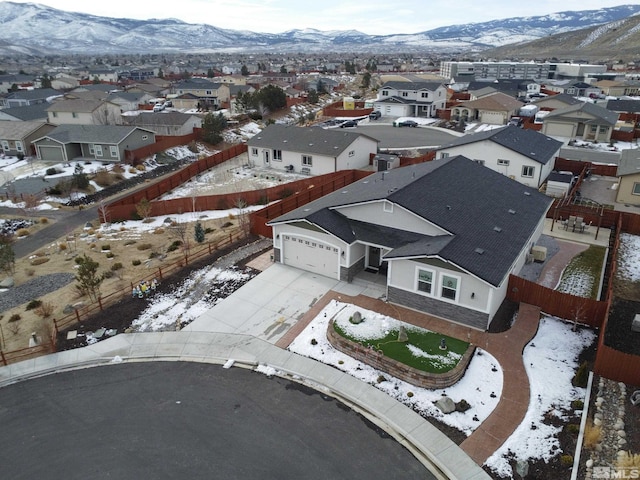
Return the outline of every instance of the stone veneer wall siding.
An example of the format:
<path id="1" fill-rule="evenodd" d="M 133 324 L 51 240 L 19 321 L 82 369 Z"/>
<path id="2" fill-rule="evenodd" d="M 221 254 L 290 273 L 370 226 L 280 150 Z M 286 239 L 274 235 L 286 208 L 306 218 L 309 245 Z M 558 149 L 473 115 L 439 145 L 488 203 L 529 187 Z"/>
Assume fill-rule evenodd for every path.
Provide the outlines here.
<path id="1" fill-rule="evenodd" d="M 363 257 L 355 263 L 349 267 L 340 267 L 340 281 L 346 281 L 350 283 L 352 281 L 356 274 L 364 270 L 364 264 L 365 258 Z"/>
<path id="2" fill-rule="evenodd" d="M 388 301 L 395 303 L 439 317 L 452 320 L 458 323 L 476 328 L 485 331 L 487 328 L 489 318 L 488 314 L 465 308 L 458 305 L 452 304 L 397 288 L 390 286 L 388 288 Z"/>
<path id="3" fill-rule="evenodd" d="M 435 389 L 444 388 L 453 385 L 461 379 L 465 372 L 475 351 L 475 346 L 470 344 L 468 348 L 456 366 L 448 372 L 437 374 L 419 370 L 385 356 L 375 350 L 366 348 L 359 344 L 343 337 L 335 331 L 334 320 L 330 320 L 327 330 L 327 338 L 333 347 L 345 354 L 386 373 L 419 387 Z"/>

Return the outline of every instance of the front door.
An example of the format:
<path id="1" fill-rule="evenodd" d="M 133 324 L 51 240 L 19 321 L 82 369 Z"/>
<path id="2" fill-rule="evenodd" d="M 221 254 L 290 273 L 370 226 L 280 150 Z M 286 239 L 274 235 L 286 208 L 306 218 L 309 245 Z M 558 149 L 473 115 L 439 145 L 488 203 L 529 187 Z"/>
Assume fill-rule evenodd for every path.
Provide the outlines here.
<path id="1" fill-rule="evenodd" d="M 378 270 L 380 266 L 380 248 L 376 247 L 369 247 L 368 265 L 368 268 L 372 268 L 373 269 Z"/>
<path id="2" fill-rule="evenodd" d="M 265 166 L 269 166 L 270 158 L 269 152 L 270 151 L 266 150 L 264 152 L 264 162 Z"/>

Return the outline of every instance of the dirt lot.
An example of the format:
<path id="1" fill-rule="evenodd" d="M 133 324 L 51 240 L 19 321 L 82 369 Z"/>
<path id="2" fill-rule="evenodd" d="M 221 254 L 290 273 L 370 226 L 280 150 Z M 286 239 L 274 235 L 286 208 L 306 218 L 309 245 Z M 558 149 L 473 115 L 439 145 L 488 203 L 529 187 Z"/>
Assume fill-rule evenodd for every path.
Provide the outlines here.
<path id="1" fill-rule="evenodd" d="M 85 255 L 99 263 L 98 273 L 107 275 L 99 289 L 103 297 L 110 293 L 124 289 L 130 293 L 132 283 L 137 284 L 140 280 L 153 274 L 160 268 L 175 264 L 184 258 L 183 244 L 189 243 L 191 253 L 206 247 L 207 243 L 215 244 L 220 241 L 228 240 L 231 233 L 238 234 L 238 219 L 225 217 L 214 219 L 204 218 L 196 219 L 179 227 L 168 223 L 146 231 L 114 224 L 108 229 L 100 228 L 96 219 L 92 228 L 87 226 L 70 231 L 67 235 L 30 256 L 16 259 L 13 289 L 18 289 L 27 282 L 37 277 L 58 273 L 76 274 L 75 258 Z M 79 294 L 75 280 L 50 293 L 30 300 L 39 300 L 51 312 L 46 316 L 42 308 L 27 309 L 28 302 L 0 313 L 0 337 L 3 351 L 8 352 L 29 347 L 30 338 L 35 331 L 37 338 L 44 340 L 51 337 L 53 329 L 53 318 L 59 319 L 67 314 L 70 305 L 87 304 L 89 300 Z M 195 223 L 199 220 L 207 232 L 204 244 L 197 244 L 194 239 Z M 30 235 L 34 235 L 47 225 L 41 221 L 28 228 Z M 182 241 L 183 245 L 173 245 Z M 50 224 L 54 219 L 47 219 Z"/>

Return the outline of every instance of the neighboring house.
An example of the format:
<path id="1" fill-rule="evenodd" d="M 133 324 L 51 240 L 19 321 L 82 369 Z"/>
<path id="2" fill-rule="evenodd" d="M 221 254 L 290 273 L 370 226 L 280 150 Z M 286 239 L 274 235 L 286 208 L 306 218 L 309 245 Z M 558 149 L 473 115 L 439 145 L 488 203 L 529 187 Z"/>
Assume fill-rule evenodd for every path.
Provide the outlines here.
<path id="1" fill-rule="evenodd" d="M 127 92 L 120 91 L 111 93 L 108 97 L 108 101 L 117 105 L 119 105 L 121 111 L 125 112 L 138 110 L 140 105 L 146 105 L 153 97 L 149 93 L 137 92 Z"/>
<path id="2" fill-rule="evenodd" d="M 220 83 L 214 83 L 205 79 L 193 79 L 181 82 L 175 85 L 171 92 L 179 96 L 186 94 L 190 94 L 198 98 L 201 107 L 210 107 L 219 108 L 229 104 L 230 98 L 230 90 L 228 84 Z"/>
<path id="3" fill-rule="evenodd" d="M 601 80 L 595 83 L 595 84 L 601 91 L 604 95 L 615 97 L 618 97 L 626 95 L 627 86 L 626 82 L 622 81 L 610 80 Z"/>
<path id="4" fill-rule="evenodd" d="M 538 93 L 540 92 L 540 84 L 532 80 L 522 79 L 501 79 L 490 82 L 484 81 L 473 81 L 469 83 L 468 89 L 474 99 L 485 95 L 483 94 L 475 94 L 474 91 L 480 91 L 486 88 L 492 89 L 491 93 L 498 91 L 515 98 L 519 98 Z"/>
<path id="5" fill-rule="evenodd" d="M 35 155 L 35 147 L 31 144 L 34 140 L 43 136 L 57 127 L 46 122 L 26 121 L 13 121 L 15 122 L 2 121 L 0 124 L 0 144 L 2 148 L 2 152 L 6 155 L 16 156 L 21 154 L 26 156 Z"/>
<path id="6" fill-rule="evenodd" d="M 428 117 L 432 118 L 436 117 L 437 111 L 445 109 L 447 98 L 447 90 L 442 82 L 418 82 L 396 81 L 388 81 L 379 89 L 377 98 L 373 103 L 374 110 L 380 111 L 383 116 L 390 116 L 399 117 L 403 116 L 420 117 Z"/>
<path id="7" fill-rule="evenodd" d="M 540 187 L 554 169 L 555 159 L 558 155 L 563 143 L 533 130 L 519 128 L 515 126 L 508 126 L 462 136 L 437 149 L 437 158 L 443 158 L 462 155 L 525 185 L 536 188 Z"/>
<path id="8" fill-rule="evenodd" d="M 42 88 L 44 89 L 20 90 L 9 93 L 2 97 L 0 97 L 0 107 L 8 108 L 21 107 L 39 104 L 48 104 L 48 99 L 62 96 L 62 93 L 56 90 L 48 88 Z"/>
<path id="9" fill-rule="evenodd" d="M 70 90 L 76 87 L 80 84 L 80 79 L 76 77 L 61 73 L 54 75 L 51 79 L 51 87 L 57 90 L 65 91 Z"/>
<path id="10" fill-rule="evenodd" d="M 177 96 L 171 98 L 172 103 L 174 108 L 182 110 L 198 110 L 200 103 L 200 98 L 192 94 L 189 93 Z"/>
<path id="11" fill-rule="evenodd" d="M 253 94 L 256 90 L 252 86 L 248 85 L 239 85 L 229 84 L 230 96 L 230 108 L 231 112 L 237 112 L 238 110 L 236 107 L 236 101 L 239 94 L 245 95 L 246 94 Z"/>
<path id="12" fill-rule="evenodd" d="M 47 110 L 51 104 L 47 103 L 42 103 L 33 105 L 21 107 L 15 107 L 8 109 L 0 109 L 0 121 L 35 121 L 48 122 L 48 114 Z"/>
<path id="13" fill-rule="evenodd" d="M 92 69 L 87 71 L 87 75 L 91 81 L 98 79 L 97 80 L 101 82 L 105 82 L 114 84 L 118 82 L 119 77 L 119 73 L 115 70 L 109 69 Z"/>
<path id="14" fill-rule="evenodd" d="M 82 90 L 80 87 L 70 92 L 66 93 L 64 96 L 65 99 L 70 99 L 90 101 L 103 101 L 107 99 L 109 95 L 109 93 L 102 90 Z"/>
<path id="15" fill-rule="evenodd" d="M 34 76 L 30 75 L 22 74 L 5 74 L 0 76 L 0 94 L 4 93 L 8 93 L 12 88 L 16 87 L 19 89 L 27 89 L 35 87 L 35 81 Z"/>
<path id="16" fill-rule="evenodd" d="M 130 126 L 98 125 L 60 125 L 49 133 L 33 142 L 36 149 L 37 158 L 44 161 L 61 162 L 68 162 L 74 160 L 98 160 L 108 162 L 121 162 L 125 160 L 125 150 L 132 150 L 155 143 L 155 136 L 153 132 L 136 127 Z"/>
<path id="17" fill-rule="evenodd" d="M 619 114 L 606 109 L 597 105 L 588 102 L 582 103 L 554 110 L 550 114 L 545 117 L 543 122 L 542 133 L 548 136 L 568 141 L 577 139 L 587 141 L 609 142 L 613 131 L 619 116 Z"/>
<path id="18" fill-rule="evenodd" d="M 170 88 L 165 86 L 165 83 L 158 84 L 154 83 L 138 83 L 128 87 L 126 89 L 127 92 L 148 93 L 155 98 L 161 97 L 165 97 L 171 92 Z"/>
<path id="19" fill-rule="evenodd" d="M 476 122 L 497 125 L 506 125 L 508 121 L 512 116 L 517 115 L 524 103 L 516 100 L 512 97 L 501 92 L 497 92 L 477 99 L 461 103 L 451 108 L 451 119 L 455 121 Z"/>
<path id="20" fill-rule="evenodd" d="M 597 86 L 592 85 L 581 81 L 565 80 L 557 81 L 555 83 L 549 82 L 545 84 L 545 89 L 552 92 L 563 93 L 575 97 L 588 97 L 593 94 L 596 95 L 601 94 L 601 89 Z"/>
<path id="21" fill-rule="evenodd" d="M 172 136 L 179 136 L 191 134 L 195 128 L 201 128 L 202 124 L 202 118 L 196 115 L 191 115 L 178 112 L 164 112 L 160 113 L 144 112 L 137 115 L 123 117 L 127 125 L 139 127 L 153 132 L 157 135 Z"/>
<path id="22" fill-rule="evenodd" d="M 307 128 L 275 124 L 271 124 L 247 141 L 249 158 L 249 162 L 255 165 L 269 166 L 274 169 L 299 172 L 311 175 L 319 175 L 349 169 L 360 169 L 368 166 L 371 158 L 377 151 L 378 140 L 363 134 L 340 129 L 330 130 L 315 127 Z"/>
<path id="23" fill-rule="evenodd" d="M 640 152 L 636 149 L 626 149 L 621 152 L 620 162 L 617 169 L 617 175 L 619 182 L 617 189 L 616 200 L 619 203 L 634 205 L 640 205 Z"/>
<path id="24" fill-rule="evenodd" d="M 121 110 L 119 105 L 106 101 L 94 100 L 64 99 L 55 102 L 47 108 L 49 122 L 58 125 L 67 124 L 90 125 L 117 125 L 122 124 Z"/>
<path id="25" fill-rule="evenodd" d="M 640 114 L 640 100 L 608 100 L 606 105 L 606 109 L 615 112 L 619 113 Z"/>
<path id="26" fill-rule="evenodd" d="M 549 111 L 569 106 L 576 105 L 584 103 L 584 102 L 572 96 L 565 93 L 559 93 L 561 94 L 552 95 L 539 99 L 531 103 L 531 104 L 539 107 L 539 110 L 549 110 Z"/>
<path id="27" fill-rule="evenodd" d="M 156 77 L 158 69 L 149 67 L 151 68 L 143 68 L 132 70 L 127 70 L 119 72 L 119 80 L 122 79 L 134 81 L 144 81 L 151 78 Z"/>
<path id="28" fill-rule="evenodd" d="M 534 189 L 521 185 L 462 156 L 456 156 L 377 173 L 270 221 L 273 228 L 274 260 L 301 269 L 350 282 L 364 269 L 386 273 L 387 301 L 483 330 L 487 329 L 506 296 L 510 274 L 517 274 L 525 263 L 531 260 L 530 253 L 542 232 L 546 213 L 553 200 Z"/>

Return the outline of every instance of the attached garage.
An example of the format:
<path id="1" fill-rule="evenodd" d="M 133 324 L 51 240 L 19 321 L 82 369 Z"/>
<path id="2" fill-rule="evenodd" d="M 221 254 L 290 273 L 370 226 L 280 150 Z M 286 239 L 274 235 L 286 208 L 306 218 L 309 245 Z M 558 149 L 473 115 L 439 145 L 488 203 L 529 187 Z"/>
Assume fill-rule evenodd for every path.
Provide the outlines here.
<path id="1" fill-rule="evenodd" d="M 488 111 L 483 111 L 480 115 L 480 122 L 495 125 L 504 125 L 506 122 L 506 115 L 504 112 Z"/>
<path id="2" fill-rule="evenodd" d="M 542 133 L 549 136 L 564 137 L 571 138 L 576 135 L 575 126 L 569 123 L 555 122 L 551 120 L 546 120 L 543 125 Z"/>
<path id="3" fill-rule="evenodd" d="M 283 235 L 282 250 L 283 263 L 294 267 L 313 272 L 332 278 L 339 279 L 339 249 L 331 245 L 312 239 L 290 235 Z"/>
<path id="4" fill-rule="evenodd" d="M 38 158 L 44 161 L 54 161 L 56 162 L 65 161 L 62 146 L 45 146 L 37 145 L 38 154 Z"/>

